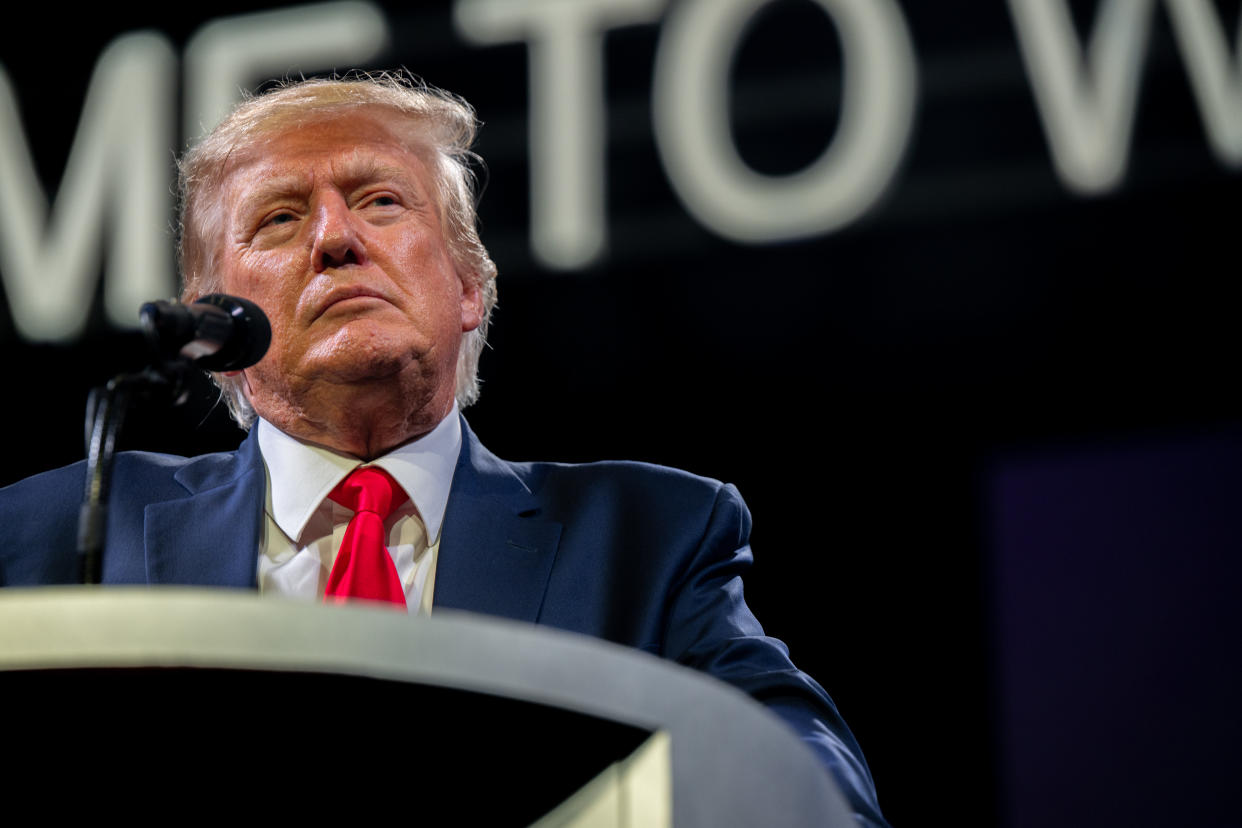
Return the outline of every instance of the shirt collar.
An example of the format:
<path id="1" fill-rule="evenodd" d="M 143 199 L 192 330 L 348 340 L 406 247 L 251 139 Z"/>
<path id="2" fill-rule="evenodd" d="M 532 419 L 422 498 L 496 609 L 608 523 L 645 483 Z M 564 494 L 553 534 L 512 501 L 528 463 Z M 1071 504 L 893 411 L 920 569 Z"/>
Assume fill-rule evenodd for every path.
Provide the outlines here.
<path id="1" fill-rule="evenodd" d="M 367 464 L 362 463 L 356 458 L 303 442 L 283 432 L 261 417 L 257 422 L 259 444 L 268 475 L 267 511 L 285 535 L 296 541 L 315 512 L 330 492 L 356 467 L 375 464 L 388 472 L 410 496 L 425 526 L 429 543 L 438 539 L 462 440 L 460 420 L 455 407 L 430 433 L 399 447 Z"/>

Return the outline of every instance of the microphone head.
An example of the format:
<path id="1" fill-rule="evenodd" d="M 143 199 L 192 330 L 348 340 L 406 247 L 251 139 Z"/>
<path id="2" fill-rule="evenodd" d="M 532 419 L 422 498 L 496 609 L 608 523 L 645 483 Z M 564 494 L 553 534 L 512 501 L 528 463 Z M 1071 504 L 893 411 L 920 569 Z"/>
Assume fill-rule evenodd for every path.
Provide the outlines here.
<path id="1" fill-rule="evenodd" d="M 159 301 L 144 304 L 140 310 L 140 321 L 148 343 L 162 362 L 188 364 L 212 371 L 231 371 L 242 370 L 260 361 L 270 345 L 271 331 L 268 319 L 259 307 L 246 299 L 222 294 L 211 294 L 186 305 L 177 302 Z"/>
<path id="2" fill-rule="evenodd" d="M 271 338 L 270 323 L 264 312 L 253 302 L 239 297 L 223 294 L 211 294 L 195 300 L 192 304 L 213 306 L 226 312 L 232 321 L 230 333 L 215 352 L 194 360 L 195 366 L 211 371 L 236 371 L 252 366 L 261 360 L 270 346 Z"/>

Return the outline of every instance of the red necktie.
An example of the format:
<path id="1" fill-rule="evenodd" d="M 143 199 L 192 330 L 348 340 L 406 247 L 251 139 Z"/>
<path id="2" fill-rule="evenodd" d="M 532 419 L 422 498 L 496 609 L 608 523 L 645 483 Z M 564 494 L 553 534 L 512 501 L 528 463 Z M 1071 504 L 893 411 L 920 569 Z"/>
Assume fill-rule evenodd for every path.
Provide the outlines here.
<path id="1" fill-rule="evenodd" d="M 342 602 L 348 598 L 360 598 L 378 601 L 386 601 L 405 606 L 404 590 L 392 559 L 386 547 L 385 519 L 409 497 L 388 473 L 377 467 L 363 467 L 355 470 L 328 495 L 330 499 L 356 512 L 347 527 L 325 590 L 324 602 Z"/>

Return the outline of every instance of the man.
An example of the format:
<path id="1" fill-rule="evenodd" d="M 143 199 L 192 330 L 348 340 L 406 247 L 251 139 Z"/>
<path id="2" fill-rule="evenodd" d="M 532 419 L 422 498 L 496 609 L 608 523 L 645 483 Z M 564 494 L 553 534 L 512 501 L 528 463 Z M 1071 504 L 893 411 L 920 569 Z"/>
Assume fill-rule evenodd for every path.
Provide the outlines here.
<path id="1" fill-rule="evenodd" d="M 477 235 L 467 159 L 477 123 L 467 104 L 441 92 L 384 78 L 294 83 L 243 103 L 182 161 L 182 268 L 187 299 L 218 291 L 249 298 L 265 310 L 272 324 L 272 348 L 255 367 L 218 378 L 235 416 L 251 433 L 237 453 L 189 459 L 134 453 L 118 457 L 103 568 L 104 582 L 229 585 L 312 599 L 359 594 L 426 612 L 433 604 L 546 624 L 634 646 L 707 672 L 756 696 L 793 726 L 822 758 L 865 825 L 883 825 L 862 753 L 822 688 L 792 665 L 781 642 L 766 637 L 743 601 L 740 577 L 750 563 L 748 513 L 734 488 L 666 468 L 624 462 L 576 466 L 507 463 L 487 452 L 457 411 L 477 399 L 475 370 L 495 295 L 495 268 Z M 0 584 L 72 582 L 80 465 L 25 480 L 0 495 L 0 525 L 16 528 L 0 556 Z M 367 520 L 377 538 L 370 546 L 358 540 Z M 364 505 L 376 491 L 384 507 Z M 380 559 L 362 566 L 371 547 Z"/>

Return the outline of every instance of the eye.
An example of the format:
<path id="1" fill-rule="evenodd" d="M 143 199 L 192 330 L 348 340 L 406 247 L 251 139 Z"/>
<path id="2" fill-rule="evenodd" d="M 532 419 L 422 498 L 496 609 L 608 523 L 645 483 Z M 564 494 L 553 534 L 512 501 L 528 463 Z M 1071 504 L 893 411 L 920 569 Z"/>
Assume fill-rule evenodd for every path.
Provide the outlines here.
<path id="1" fill-rule="evenodd" d="M 294 221 L 296 217 L 292 213 L 286 212 L 279 212 L 269 217 L 263 222 L 262 226 L 269 226 L 283 224 Z"/>
<path id="2" fill-rule="evenodd" d="M 363 207 L 388 207 L 397 206 L 399 203 L 395 196 L 387 193 L 383 193 L 375 195 L 363 202 Z"/>

